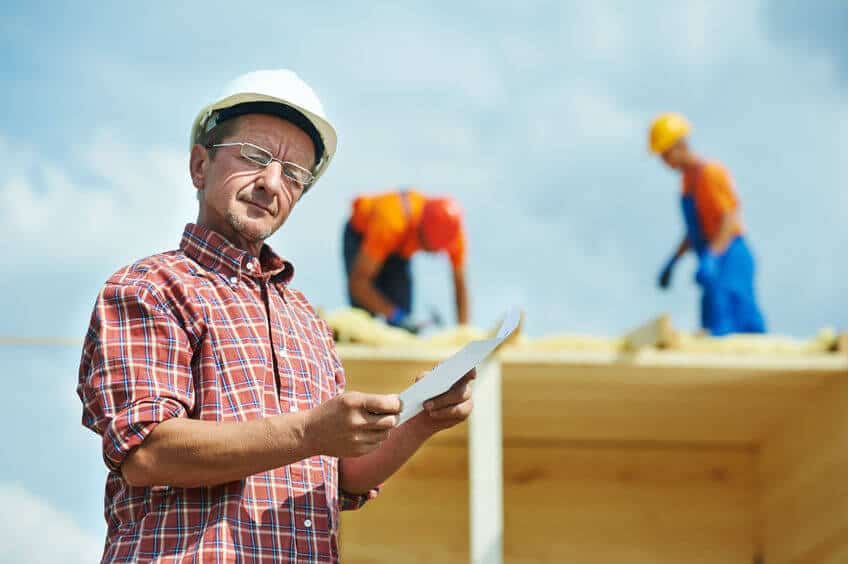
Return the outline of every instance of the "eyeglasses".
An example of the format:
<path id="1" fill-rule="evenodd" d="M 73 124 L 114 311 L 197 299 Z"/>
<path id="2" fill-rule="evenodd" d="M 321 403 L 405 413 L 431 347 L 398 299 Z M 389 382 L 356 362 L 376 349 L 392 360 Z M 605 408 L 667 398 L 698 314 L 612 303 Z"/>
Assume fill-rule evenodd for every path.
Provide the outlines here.
<path id="1" fill-rule="evenodd" d="M 275 161 L 280 163 L 284 177 L 296 183 L 298 188 L 304 190 L 308 189 L 315 180 L 314 175 L 307 169 L 292 162 L 280 160 L 276 158 L 267 150 L 259 146 L 246 142 L 233 142 L 229 143 L 210 144 L 205 147 L 209 149 L 238 146 L 242 157 L 251 162 L 264 168 L 271 164 L 271 162 Z"/>

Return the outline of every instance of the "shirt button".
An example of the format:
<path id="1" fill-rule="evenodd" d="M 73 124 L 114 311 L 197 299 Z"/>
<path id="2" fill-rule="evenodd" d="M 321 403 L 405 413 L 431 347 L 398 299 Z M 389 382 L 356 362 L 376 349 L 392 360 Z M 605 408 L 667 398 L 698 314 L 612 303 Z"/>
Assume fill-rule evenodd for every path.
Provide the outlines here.
<path id="1" fill-rule="evenodd" d="M 298 406 L 296 405 L 291 405 L 289 409 L 291 413 L 292 412 L 298 412 Z"/>
<path id="2" fill-rule="evenodd" d="M 254 264 L 251 262 L 249 262 L 246 267 L 248 271 L 253 272 L 254 268 Z"/>
<path id="3" fill-rule="evenodd" d="M 309 528 L 311 527 L 312 523 L 313 522 L 309 519 L 305 519 L 304 522 L 304 527 Z"/>
<path id="4" fill-rule="evenodd" d="M 234 277 L 230 277 L 229 281 L 231 285 L 237 285 L 238 281 L 237 277 L 233 276 Z"/>

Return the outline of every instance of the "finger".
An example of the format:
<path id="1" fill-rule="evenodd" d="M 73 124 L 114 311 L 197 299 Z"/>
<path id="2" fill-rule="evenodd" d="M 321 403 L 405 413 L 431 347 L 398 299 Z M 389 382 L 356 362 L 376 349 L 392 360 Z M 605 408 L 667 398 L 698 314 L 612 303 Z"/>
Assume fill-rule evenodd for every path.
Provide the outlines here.
<path id="1" fill-rule="evenodd" d="M 424 408 L 428 410 L 438 409 L 457 404 L 470 399 L 472 394 L 470 379 L 462 379 L 453 386 L 449 391 L 428 400 L 424 404 Z"/>
<path id="2" fill-rule="evenodd" d="M 368 412 L 374 414 L 399 414 L 401 410 L 401 402 L 398 395 L 394 394 L 363 394 L 363 408 Z"/>
<path id="3" fill-rule="evenodd" d="M 473 369 L 467 373 L 457 382 L 450 389 L 470 389 L 471 383 L 476 377 L 476 369 Z"/>
<path id="4" fill-rule="evenodd" d="M 397 415 L 387 414 L 373 414 L 365 412 L 362 416 L 362 428 L 368 430 L 388 430 L 397 426 L 399 417 Z"/>
<path id="5" fill-rule="evenodd" d="M 364 433 L 366 441 L 372 444 L 376 443 L 380 443 L 388 439 L 390 434 L 390 430 L 378 430 L 374 431 L 368 431 Z"/>
<path id="6" fill-rule="evenodd" d="M 428 411 L 429 415 L 432 419 L 440 421 L 451 420 L 455 420 L 460 421 L 466 419 L 471 413 L 473 406 L 473 400 L 470 399 L 463 402 L 445 407 Z"/>

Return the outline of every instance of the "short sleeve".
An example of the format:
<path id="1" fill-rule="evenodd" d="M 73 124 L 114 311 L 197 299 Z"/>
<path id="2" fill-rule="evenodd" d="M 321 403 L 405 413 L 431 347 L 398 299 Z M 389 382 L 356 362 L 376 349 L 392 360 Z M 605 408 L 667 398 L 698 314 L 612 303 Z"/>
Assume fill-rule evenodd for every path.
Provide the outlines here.
<path id="1" fill-rule="evenodd" d="M 194 399 L 191 369 L 192 347 L 187 333 L 162 301 L 156 298 L 153 289 L 137 284 L 107 283 L 97 298 L 83 348 L 77 391 L 83 403 L 82 424 L 101 435 L 104 461 L 109 469 L 117 472 L 130 451 L 141 443 L 159 423 L 174 417 L 184 417 L 192 410 Z"/>
<path id="2" fill-rule="evenodd" d="M 732 179 L 727 171 L 721 166 L 714 164 L 706 168 L 706 183 L 709 188 L 707 197 L 711 200 L 711 208 L 715 210 L 718 214 L 722 214 L 737 208 L 739 204 L 733 185 Z"/>

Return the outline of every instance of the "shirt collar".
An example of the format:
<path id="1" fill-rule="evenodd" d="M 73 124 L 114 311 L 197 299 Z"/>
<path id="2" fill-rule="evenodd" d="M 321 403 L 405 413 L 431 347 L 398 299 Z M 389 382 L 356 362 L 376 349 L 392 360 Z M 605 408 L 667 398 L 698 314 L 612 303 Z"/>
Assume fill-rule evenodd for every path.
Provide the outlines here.
<path id="1" fill-rule="evenodd" d="M 276 254 L 269 245 L 264 244 L 258 257 L 254 257 L 245 251 L 236 247 L 217 232 L 200 225 L 188 223 L 184 230 L 180 244 L 180 248 L 187 256 L 206 268 L 219 272 L 227 277 L 235 276 L 239 278 L 243 275 L 268 278 L 287 285 L 293 277 L 294 271 L 293 265 Z"/>

